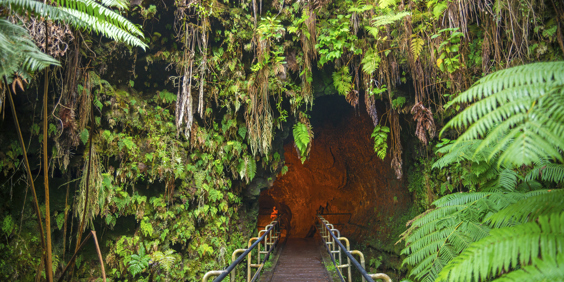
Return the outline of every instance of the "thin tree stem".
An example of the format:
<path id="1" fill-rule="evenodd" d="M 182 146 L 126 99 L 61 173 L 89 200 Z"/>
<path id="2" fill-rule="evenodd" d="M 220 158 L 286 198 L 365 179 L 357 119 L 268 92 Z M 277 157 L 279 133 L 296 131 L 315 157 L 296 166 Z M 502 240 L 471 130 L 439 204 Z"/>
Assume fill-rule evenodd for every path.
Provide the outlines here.
<path id="1" fill-rule="evenodd" d="M 21 147 L 26 169 L 28 180 L 29 185 L 30 185 L 34 200 L 34 205 L 36 213 L 38 225 L 40 233 L 41 243 L 42 248 L 45 253 L 45 239 L 43 226 L 37 197 L 34 185 L 33 177 L 30 168 L 25 145 L 19 124 L 15 107 L 10 87 L 9 87 L 5 76 L 4 78 L 4 82 L 7 87 L 8 91 L 8 96 L 17 133 L 18 137 Z"/>
<path id="2" fill-rule="evenodd" d="M 45 271 L 47 275 L 47 280 L 51 282 L 53 281 L 52 264 L 52 248 L 50 226 L 51 226 L 50 215 L 49 181 L 48 176 L 49 171 L 48 164 L 47 142 L 48 138 L 48 118 L 47 114 L 48 78 L 49 70 L 47 67 L 45 70 L 44 88 L 43 107 L 43 171 L 44 175 L 45 197 L 46 236 L 46 266 Z"/>

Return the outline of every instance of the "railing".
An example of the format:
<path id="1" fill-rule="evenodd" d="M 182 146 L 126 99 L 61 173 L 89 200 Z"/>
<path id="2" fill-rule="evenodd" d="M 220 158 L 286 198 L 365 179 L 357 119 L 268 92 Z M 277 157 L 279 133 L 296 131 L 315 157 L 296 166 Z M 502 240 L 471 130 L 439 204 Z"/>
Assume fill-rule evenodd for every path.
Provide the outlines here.
<path id="1" fill-rule="evenodd" d="M 320 215 L 318 215 L 320 223 L 320 234 L 324 242 L 325 247 L 330 255 L 334 265 L 338 271 L 339 276 L 342 282 L 345 282 L 341 270 L 342 269 L 347 268 L 347 281 L 352 282 L 351 263 L 353 264 L 362 275 L 362 281 L 374 282 L 374 279 L 382 279 L 387 282 L 392 282 L 391 278 L 387 275 L 382 273 L 372 274 L 368 274 L 365 269 L 365 261 L 364 256 L 361 251 L 356 250 L 350 251 L 350 244 L 348 239 L 340 236 L 340 231 L 334 228 L 333 224 L 326 220 Z M 342 252 L 346 254 L 347 263 L 343 265 Z M 352 256 L 357 254 L 360 258 L 360 263 Z M 338 261 L 335 261 L 335 255 L 338 255 Z M 341 241 L 345 242 L 346 248 L 341 242 Z"/>
<path id="2" fill-rule="evenodd" d="M 217 282 L 221 281 L 231 273 L 230 281 L 234 282 L 236 277 L 236 268 L 247 256 L 247 282 L 253 282 L 257 280 L 264 265 L 270 254 L 279 241 L 280 233 L 280 228 L 279 219 L 277 218 L 265 227 L 265 229 L 258 232 L 258 237 L 254 237 L 248 240 L 248 249 L 238 249 L 233 252 L 232 257 L 232 263 L 224 270 L 220 270 L 210 271 L 205 274 L 202 281 L 205 282 L 212 276 L 219 276 L 212 282 Z M 252 252 L 257 246 L 257 264 L 252 264 Z M 256 272 L 252 276 L 252 268 L 257 268 Z M 262 261 L 261 258 L 262 254 L 266 255 Z M 262 252 L 261 250 L 261 245 L 265 246 Z M 242 253 L 237 259 L 236 256 L 240 253 Z"/>

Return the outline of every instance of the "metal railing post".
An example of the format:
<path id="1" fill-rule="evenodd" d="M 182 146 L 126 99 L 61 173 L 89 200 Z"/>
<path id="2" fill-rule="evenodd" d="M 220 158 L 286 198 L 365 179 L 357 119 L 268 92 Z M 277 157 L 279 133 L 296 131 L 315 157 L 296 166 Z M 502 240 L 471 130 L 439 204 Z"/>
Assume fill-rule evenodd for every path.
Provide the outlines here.
<path id="1" fill-rule="evenodd" d="M 206 282 L 209 277 L 213 276 L 217 276 L 221 275 L 224 271 L 210 271 L 206 273 L 203 278 L 203 282 Z"/>
<path id="2" fill-rule="evenodd" d="M 357 250 L 354 250 L 350 252 L 353 255 L 358 255 L 360 257 L 360 261 L 361 265 L 364 269 L 366 269 L 365 264 L 365 259 L 363 253 Z M 364 282 L 366 281 L 364 277 L 362 277 L 362 282 Z"/>
<path id="3" fill-rule="evenodd" d="M 237 254 L 245 252 L 247 249 L 237 249 L 233 252 L 232 257 L 232 262 L 230 263 L 234 263 L 236 259 L 236 256 Z M 236 274 L 236 266 L 232 271 L 232 273 L 230 279 L 231 282 L 235 282 Z"/>
<path id="4" fill-rule="evenodd" d="M 365 260 L 363 254 L 359 251 L 350 251 L 350 244 L 348 239 L 340 236 L 340 232 L 331 224 L 320 215 L 318 215 L 320 222 L 320 234 L 324 242 L 333 262 L 338 269 L 341 280 L 344 281 L 339 268 L 348 268 L 348 281 L 352 282 L 351 264 L 353 265 L 361 272 L 363 281 L 374 282 L 373 278 L 383 279 L 387 282 L 392 282 L 391 278 L 387 275 L 382 273 L 372 274 L 368 274 L 365 269 Z M 339 253 L 339 260 L 342 260 L 341 251 L 343 249 L 347 257 L 347 263 L 346 265 L 339 261 L 339 264 L 335 263 L 333 256 L 334 253 Z M 353 257 L 353 253 L 360 256 L 361 264 Z M 340 242 L 342 241 L 346 242 L 346 247 Z M 327 245 L 332 245 L 331 250 Z M 338 251 L 334 250 L 338 247 Z"/>

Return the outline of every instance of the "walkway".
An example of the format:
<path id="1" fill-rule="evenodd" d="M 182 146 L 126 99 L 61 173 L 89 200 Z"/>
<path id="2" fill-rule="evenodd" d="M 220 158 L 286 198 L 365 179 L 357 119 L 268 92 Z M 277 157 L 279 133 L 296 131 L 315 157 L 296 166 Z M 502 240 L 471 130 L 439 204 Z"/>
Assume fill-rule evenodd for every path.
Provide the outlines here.
<path id="1" fill-rule="evenodd" d="M 271 282 L 299 281 L 302 282 L 325 282 L 330 281 L 326 270 L 323 264 L 318 244 L 314 238 L 289 238 L 280 256 L 272 277 Z"/>

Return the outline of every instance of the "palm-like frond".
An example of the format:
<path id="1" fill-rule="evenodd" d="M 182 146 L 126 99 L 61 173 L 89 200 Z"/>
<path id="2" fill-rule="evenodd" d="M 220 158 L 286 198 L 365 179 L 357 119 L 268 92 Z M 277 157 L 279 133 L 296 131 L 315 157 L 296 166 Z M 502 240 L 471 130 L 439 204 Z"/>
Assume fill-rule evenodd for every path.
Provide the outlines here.
<path id="1" fill-rule="evenodd" d="M 539 179 L 543 181 L 547 181 L 559 183 L 564 182 L 564 165 L 550 162 L 546 160 L 541 160 L 535 164 L 535 167 L 528 172 L 525 178 L 528 181 L 533 180 L 537 180 Z"/>
<path id="2" fill-rule="evenodd" d="M 485 148 L 493 146 L 488 158 L 493 159 L 496 154 L 500 153 L 498 164 L 507 163 L 517 166 L 524 164 L 528 165 L 541 159 L 554 159 L 563 160 L 561 152 L 564 148 L 564 62 L 550 62 L 525 65 L 496 72 L 481 79 L 471 88 L 453 100 L 458 103 L 475 102 L 447 123 L 443 131 L 451 127 L 462 129 L 468 127 L 464 134 L 459 137 L 454 147 L 465 141 L 483 138 L 481 145 L 475 150 L 477 154 Z"/>
<path id="3" fill-rule="evenodd" d="M 148 46 L 138 38 L 143 38 L 143 33 L 138 27 L 114 11 L 92 0 L 58 0 L 55 2 L 58 6 L 45 5 L 41 2 L 32 0 L 4 0 L 1 5 L 10 7 L 14 11 L 22 13 L 28 11 L 38 16 L 48 18 L 58 22 L 65 22 L 77 28 L 102 34 L 112 39 L 145 49 Z M 118 2 L 107 0 L 103 3 L 114 4 Z"/>
<path id="4" fill-rule="evenodd" d="M 32 73 L 40 70 L 50 65 L 60 65 L 58 61 L 50 56 L 41 52 L 29 37 L 25 29 L 4 19 L 0 19 L 0 78 L 5 76 L 9 84 L 14 74 L 17 73 L 25 78 L 29 78 Z"/>
<path id="5" fill-rule="evenodd" d="M 513 271 L 493 281 L 496 282 L 518 282 L 541 281 L 564 281 L 564 253 L 560 253 L 555 257 L 543 257 L 543 259 L 534 258 L 532 264 L 525 266 L 518 270 Z"/>
<path id="6" fill-rule="evenodd" d="M 402 249 L 402 254 L 408 255 L 403 264 L 413 265 L 413 269 L 409 273 L 416 278 L 425 281 L 434 281 L 441 269 L 446 265 L 474 242 L 486 237 L 490 231 L 490 226 L 483 223 L 483 219 L 515 203 L 526 201 L 525 199 L 538 195 L 543 192 L 535 191 L 527 193 L 513 192 L 509 193 L 497 192 L 458 193 L 448 195 L 437 200 L 433 203 L 437 208 L 426 212 L 409 222 L 410 227 L 399 237 L 406 242 L 406 248 Z"/>
<path id="7" fill-rule="evenodd" d="M 387 14 L 380 16 L 374 17 L 372 20 L 372 24 L 374 27 L 378 27 L 394 23 L 402 19 L 406 16 L 412 14 L 409 12 L 405 11 L 397 13 L 391 12 Z"/>
<path id="8" fill-rule="evenodd" d="M 485 222 L 492 227 L 496 228 L 505 227 L 526 222 L 536 218 L 540 216 L 561 211 L 564 206 L 564 192 L 563 188 L 558 190 L 541 190 L 533 191 L 536 195 L 520 201 L 508 206 L 497 213 L 487 218 Z"/>
<path id="9" fill-rule="evenodd" d="M 553 258 L 564 249 L 564 211 L 547 215 L 540 216 L 537 221 L 509 227 L 492 230 L 488 236 L 472 244 L 442 269 L 437 278 L 438 281 L 482 281 L 514 268 L 518 265 L 527 265 L 535 258 L 541 257 L 546 258 Z"/>

